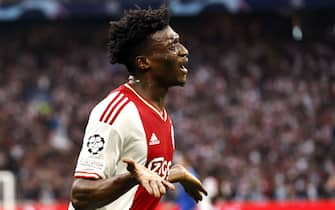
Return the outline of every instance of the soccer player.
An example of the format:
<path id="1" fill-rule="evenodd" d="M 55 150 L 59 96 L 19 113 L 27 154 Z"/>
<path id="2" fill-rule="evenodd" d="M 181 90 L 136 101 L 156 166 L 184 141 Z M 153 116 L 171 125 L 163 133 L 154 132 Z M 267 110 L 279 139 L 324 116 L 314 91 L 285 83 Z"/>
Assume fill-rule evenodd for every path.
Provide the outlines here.
<path id="1" fill-rule="evenodd" d="M 125 64 L 129 73 L 129 81 L 111 92 L 108 96 L 95 106 L 90 115 L 74 175 L 75 179 L 72 186 L 70 209 L 82 210 L 87 209 L 120 210 L 152 210 L 157 206 L 161 197 L 168 189 L 174 190 L 173 182 L 180 182 L 191 197 L 197 202 L 201 200 L 203 195 L 207 193 L 200 181 L 179 164 L 173 165 L 172 160 L 174 149 L 174 139 L 173 126 L 165 108 L 165 99 L 170 87 L 185 85 L 188 72 L 184 65 L 188 62 L 188 50 L 180 43 L 179 36 L 169 25 L 169 14 L 166 8 L 158 9 L 138 9 L 127 12 L 119 21 L 111 22 L 109 47 L 111 63 Z"/>

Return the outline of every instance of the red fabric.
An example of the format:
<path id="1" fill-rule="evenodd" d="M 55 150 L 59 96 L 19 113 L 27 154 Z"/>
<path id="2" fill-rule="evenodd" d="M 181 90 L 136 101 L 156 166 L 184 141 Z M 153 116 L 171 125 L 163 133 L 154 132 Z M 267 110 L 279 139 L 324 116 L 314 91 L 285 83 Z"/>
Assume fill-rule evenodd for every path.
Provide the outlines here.
<path id="1" fill-rule="evenodd" d="M 301 210 L 335 210 L 335 200 L 320 200 L 318 201 L 294 201 L 272 202 L 238 202 L 220 203 L 216 206 L 218 210 Z M 20 204 L 16 204 L 18 205 L 12 209 L 14 210 L 22 210 L 26 209 L 37 210 L 68 210 L 68 202 L 58 202 L 60 203 L 46 204 L 34 203 Z M 171 203 L 161 202 L 154 210 L 179 210 L 178 205 Z M 3 206 L 0 206 L 0 210 L 4 210 Z"/>
<path id="2" fill-rule="evenodd" d="M 235 202 L 221 203 L 217 205 L 217 209 L 220 210 L 335 210 L 335 201 L 329 200 L 321 200 L 319 201 L 290 201 L 274 202 L 276 201 L 268 202 Z"/>
<path id="3" fill-rule="evenodd" d="M 173 157 L 174 148 L 173 148 L 171 128 L 171 122 L 168 116 L 164 116 L 164 111 L 162 115 L 159 115 L 160 111 L 157 108 L 144 98 L 142 97 L 133 89 L 130 87 L 122 86 L 118 90 L 122 93 L 132 101 L 136 106 L 139 112 L 143 127 L 146 135 L 147 143 L 147 158 L 146 167 L 150 168 L 150 169 L 166 179 L 167 179 L 169 167 L 171 166 Z M 138 190 L 135 195 L 133 203 L 130 209 L 133 210 L 154 210 L 158 204 L 160 199 L 153 196 L 149 195 L 143 187 L 139 186 Z M 152 138 L 154 138 L 154 142 L 151 142 Z"/>

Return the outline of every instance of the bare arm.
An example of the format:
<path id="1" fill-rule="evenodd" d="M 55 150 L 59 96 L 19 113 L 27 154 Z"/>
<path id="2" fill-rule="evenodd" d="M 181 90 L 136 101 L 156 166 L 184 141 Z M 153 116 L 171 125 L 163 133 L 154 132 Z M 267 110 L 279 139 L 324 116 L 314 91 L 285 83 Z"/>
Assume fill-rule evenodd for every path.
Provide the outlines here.
<path id="1" fill-rule="evenodd" d="M 168 180 L 169 181 L 173 183 L 179 182 L 185 179 L 186 174 L 188 173 L 186 169 L 181 165 L 180 164 L 176 164 L 174 165 L 173 165 L 169 171 Z"/>
<path id="2" fill-rule="evenodd" d="M 166 188 L 174 190 L 174 185 L 148 169 L 141 165 L 136 163 L 131 159 L 126 158 L 122 161 L 128 164 L 127 169 L 130 173 L 127 173 L 110 178 L 106 179 L 93 180 L 85 179 L 76 179 L 73 184 L 72 189 L 71 197 L 71 201 L 76 210 L 90 210 L 102 207 L 112 202 L 127 192 L 133 187 L 138 184 L 141 184 L 146 190 L 150 194 L 156 197 L 159 197 L 166 193 Z"/>
<path id="3" fill-rule="evenodd" d="M 78 210 L 95 209 L 103 206 L 108 204 L 112 202 L 128 191 L 138 183 L 137 179 L 130 172 L 125 174 L 119 175 L 111 178 L 105 179 L 94 180 L 88 179 L 77 179 L 73 182 L 71 196 L 71 201 L 75 209 Z"/>

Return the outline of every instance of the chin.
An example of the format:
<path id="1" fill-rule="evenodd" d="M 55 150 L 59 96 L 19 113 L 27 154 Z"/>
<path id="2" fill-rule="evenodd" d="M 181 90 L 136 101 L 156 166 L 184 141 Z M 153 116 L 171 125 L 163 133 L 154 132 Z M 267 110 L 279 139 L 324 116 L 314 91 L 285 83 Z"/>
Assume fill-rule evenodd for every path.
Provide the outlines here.
<path id="1" fill-rule="evenodd" d="M 171 87 L 175 86 L 179 86 L 183 87 L 186 83 L 186 81 L 177 81 L 169 85 Z"/>
<path id="2" fill-rule="evenodd" d="M 182 82 L 181 82 L 180 86 L 184 86 L 186 84 L 186 80 Z"/>
<path id="3" fill-rule="evenodd" d="M 184 76 L 182 76 L 178 78 L 175 79 L 177 80 L 171 81 L 169 86 L 171 87 L 172 86 L 184 86 L 186 83 L 187 79 L 186 75 Z"/>
<path id="4" fill-rule="evenodd" d="M 184 86 L 186 84 L 186 80 L 181 80 L 183 81 L 178 81 L 177 87 L 178 86 Z"/>

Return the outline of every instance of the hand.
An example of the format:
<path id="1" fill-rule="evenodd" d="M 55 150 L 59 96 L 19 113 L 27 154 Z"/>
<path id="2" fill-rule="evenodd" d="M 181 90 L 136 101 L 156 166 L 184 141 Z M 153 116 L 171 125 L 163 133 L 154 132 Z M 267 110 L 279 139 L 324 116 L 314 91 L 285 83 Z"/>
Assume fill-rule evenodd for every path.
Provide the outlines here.
<path id="1" fill-rule="evenodd" d="M 178 164 L 172 168 L 175 172 L 177 178 L 174 179 L 178 180 L 181 183 L 184 188 L 185 191 L 197 202 L 201 201 L 203 196 L 202 193 L 207 196 L 208 194 L 206 190 L 200 181 L 194 176 L 189 172 L 182 166 Z"/>
<path id="2" fill-rule="evenodd" d="M 166 188 L 168 188 L 171 190 L 175 190 L 175 186 L 171 183 L 165 180 L 161 177 L 155 173 L 144 166 L 136 163 L 135 162 L 134 160 L 127 158 L 123 158 L 122 161 L 128 164 L 127 166 L 127 170 L 131 173 L 146 190 L 149 194 L 154 196 L 158 198 L 165 194 L 166 192 Z"/>
<path id="3" fill-rule="evenodd" d="M 208 193 L 204 187 L 198 179 L 188 172 L 188 175 L 186 175 L 187 178 L 183 181 L 180 182 L 184 188 L 184 189 L 197 203 L 202 200 L 203 195 L 202 194 L 202 193 L 207 196 Z"/>

